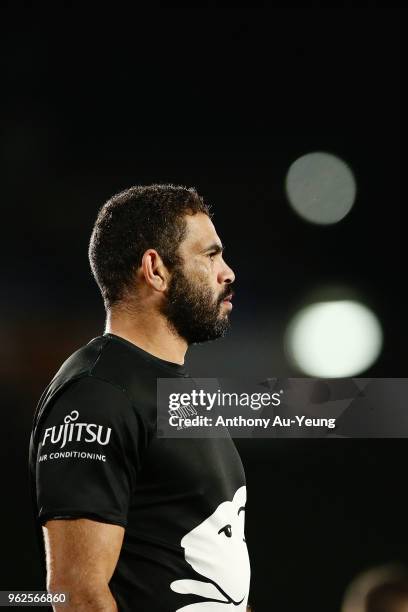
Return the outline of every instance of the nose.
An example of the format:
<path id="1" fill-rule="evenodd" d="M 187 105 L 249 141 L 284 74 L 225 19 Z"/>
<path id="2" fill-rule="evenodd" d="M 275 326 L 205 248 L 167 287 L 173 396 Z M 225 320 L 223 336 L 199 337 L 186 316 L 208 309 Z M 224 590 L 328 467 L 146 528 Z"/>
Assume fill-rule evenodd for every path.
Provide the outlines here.
<path id="1" fill-rule="evenodd" d="M 225 284 L 232 284 L 235 280 L 235 275 L 232 269 L 224 262 L 224 266 L 220 274 L 219 282 Z"/>

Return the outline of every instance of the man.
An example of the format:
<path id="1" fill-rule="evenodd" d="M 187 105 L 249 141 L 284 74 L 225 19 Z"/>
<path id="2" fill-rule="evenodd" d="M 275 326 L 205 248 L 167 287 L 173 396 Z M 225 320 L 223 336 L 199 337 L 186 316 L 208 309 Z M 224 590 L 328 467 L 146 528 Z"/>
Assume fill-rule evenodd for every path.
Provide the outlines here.
<path id="1" fill-rule="evenodd" d="M 408 576 L 407 569 L 403 566 L 394 564 L 371 568 L 356 577 L 347 589 L 341 608 L 342 612 L 408 612 Z"/>
<path id="2" fill-rule="evenodd" d="M 48 591 L 68 593 L 69 603 L 63 607 L 55 605 L 54 610 L 79 611 L 186 612 L 246 610 L 250 570 L 244 534 L 246 492 L 244 471 L 232 439 L 173 439 L 156 437 L 156 378 L 186 378 L 184 359 L 188 345 L 222 337 L 228 329 L 234 274 L 223 259 L 223 247 L 210 218 L 209 208 L 195 190 L 171 185 L 132 187 L 110 199 L 100 210 L 92 234 L 89 250 L 91 269 L 102 294 L 106 310 L 106 331 L 70 356 L 43 393 L 36 412 L 30 446 L 30 467 L 36 516 L 45 540 Z"/>

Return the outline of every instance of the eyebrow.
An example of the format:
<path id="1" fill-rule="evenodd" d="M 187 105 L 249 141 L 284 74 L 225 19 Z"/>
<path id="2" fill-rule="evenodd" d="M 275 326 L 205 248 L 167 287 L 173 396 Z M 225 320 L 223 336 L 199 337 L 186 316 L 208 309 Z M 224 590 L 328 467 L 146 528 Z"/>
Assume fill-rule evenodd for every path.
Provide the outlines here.
<path id="1" fill-rule="evenodd" d="M 245 507 L 243 506 L 241 507 L 240 507 L 238 511 L 238 515 L 239 515 L 241 511 L 245 511 Z"/>
<path id="2" fill-rule="evenodd" d="M 221 244 L 217 243 L 213 243 L 213 244 L 205 248 L 202 252 L 205 253 L 211 251 L 212 251 L 217 254 L 222 252 L 225 251 L 225 246 Z"/>

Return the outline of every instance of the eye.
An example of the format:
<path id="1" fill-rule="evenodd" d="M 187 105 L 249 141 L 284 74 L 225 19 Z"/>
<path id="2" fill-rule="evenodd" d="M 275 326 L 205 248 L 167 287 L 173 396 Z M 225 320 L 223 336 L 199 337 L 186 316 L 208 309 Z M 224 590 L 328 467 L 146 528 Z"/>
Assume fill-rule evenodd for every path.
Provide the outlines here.
<path id="1" fill-rule="evenodd" d="M 212 261 L 213 259 L 216 255 L 218 253 L 212 252 L 214 253 L 209 253 L 208 256 Z"/>
<path id="2" fill-rule="evenodd" d="M 228 524 L 219 530 L 218 534 L 223 533 L 229 538 L 232 537 L 232 529 L 230 524 Z"/>

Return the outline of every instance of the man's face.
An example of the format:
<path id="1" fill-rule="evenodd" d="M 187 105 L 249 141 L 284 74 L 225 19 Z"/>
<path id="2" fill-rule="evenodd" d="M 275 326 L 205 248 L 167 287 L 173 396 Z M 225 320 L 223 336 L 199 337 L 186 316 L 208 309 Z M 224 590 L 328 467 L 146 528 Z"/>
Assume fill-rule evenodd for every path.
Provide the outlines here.
<path id="1" fill-rule="evenodd" d="M 167 298 L 162 310 L 171 325 L 188 344 L 199 343 L 219 338 L 225 334 L 229 326 L 229 314 L 232 308 L 231 299 L 233 292 L 231 286 L 235 278 L 234 273 L 225 262 L 222 255 L 223 248 L 214 226 L 209 217 L 202 213 L 185 216 L 187 226 L 186 237 L 180 245 L 178 252 L 182 260 L 182 264 L 173 269 L 167 294 Z"/>

